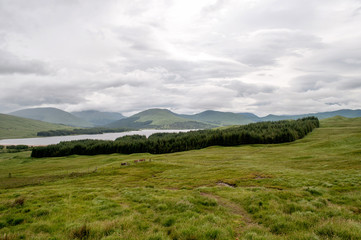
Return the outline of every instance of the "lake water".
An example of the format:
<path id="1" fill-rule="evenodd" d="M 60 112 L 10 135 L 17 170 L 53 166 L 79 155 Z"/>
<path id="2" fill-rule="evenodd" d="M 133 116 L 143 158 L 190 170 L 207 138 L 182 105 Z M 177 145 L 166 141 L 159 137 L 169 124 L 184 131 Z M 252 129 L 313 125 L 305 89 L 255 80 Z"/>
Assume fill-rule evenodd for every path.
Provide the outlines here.
<path id="1" fill-rule="evenodd" d="M 8 139 L 0 140 L 0 145 L 25 145 L 34 146 L 45 145 L 56 144 L 62 141 L 68 141 L 86 139 L 110 140 L 114 140 L 119 137 L 129 135 L 137 135 L 135 134 L 144 135 L 147 137 L 155 133 L 166 133 L 187 132 L 192 130 L 159 130 L 149 129 L 147 130 L 133 131 L 125 132 L 97 134 L 87 135 L 81 135 L 59 136 L 48 137 L 34 138 Z"/>

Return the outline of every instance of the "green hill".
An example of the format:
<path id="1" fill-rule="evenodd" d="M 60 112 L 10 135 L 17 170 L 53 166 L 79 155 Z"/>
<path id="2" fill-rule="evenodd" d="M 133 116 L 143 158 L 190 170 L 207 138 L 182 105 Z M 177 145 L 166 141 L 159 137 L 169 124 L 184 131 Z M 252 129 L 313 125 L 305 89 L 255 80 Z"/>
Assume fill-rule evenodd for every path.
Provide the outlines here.
<path id="1" fill-rule="evenodd" d="M 62 124 L 70 126 L 79 127 L 92 127 L 93 125 L 85 120 L 77 117 L 69 113 L 59 109 L 55 108 L 28 108 L 30 109 L 25 109 L 10 113 L 8 114 L 10 115 L 42 121 L 51 123 Z"/>
<path id="2" fill-rule="evenodd" d="M 89 111 L 71 112 L 71 114 L 72 114 L 79 118 L 83 119 L 91 123 L 96 126 L 100 126 L 105 125 L 124 118 L 125 117 L 121 114 L 116 112 L 103 112 L 92 110 L 87 110 Z"/>
<path id="3" fill-rule="evenodd" d="M 196 114 L 192 115 L 179 115 L 183 117 L 194 120 L 203 122 L 214 125 L 220 126 L 237 125 L 241 125 L 248 124 L 254 122 L 255 122 L 252 118 L 244 114 L 238 114 L 230 112 L 222 112 L 210 110 Z"/>
<path id="4" fill-rule="evenodd" d="M 338 116 L 349 118 L 361 117 L 361 110 L 356 110 L 344 109 L 342 110 L 332 111 L 328 112 L 324 112 L 312 113 L 296 115 L 275 115 L 271 114 L 264 117 L 260 118 L 260 121 L 276 121 L 290 119 L 297 119 L 306 117 L 310 116 L 314 116 L 320 119 L 324 119 L 333 117 Z"/>
<path id="5" fill-rule="evenodd" d="M 60 129 L 71 129 L 71 127 L 39 121 L 40 120 L 35 120 L 18 117 L 4 114 L 0 114 L 0 139 L 15 138 L 36 137 L 37 132 L 42 131 Z"/>
<path id="6" fill-rule="evenodd" d="M 198 129 L 211 128 L 215 125 L 204 123 L 181 117 L 170 111 L 165 109 L 150 109 L 145 111 L 144 111 L 127 118 L 116 121 L 110 124 L 106 125 L 106 127 L 115 128 L 142 128 L 165 129 Z"/>

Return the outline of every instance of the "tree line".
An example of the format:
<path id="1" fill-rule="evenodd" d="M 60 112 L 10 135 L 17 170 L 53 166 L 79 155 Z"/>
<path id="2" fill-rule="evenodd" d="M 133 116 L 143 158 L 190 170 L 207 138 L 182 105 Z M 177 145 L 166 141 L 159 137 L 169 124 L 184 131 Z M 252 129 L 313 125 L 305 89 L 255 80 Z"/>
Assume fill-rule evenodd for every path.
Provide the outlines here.
<path id="1" fill-rule="evenodd" d="M 135 129 L 123 128 L 85 128 L 83 129 L 63 129 L 57 130 L 41 131 L 37 133 L 37 136 L 47 137 L 50 136 L 62 136 L 71 135 L 90 134 L 100 134 L 107 133 L 122 132 L 134 130 Z"/>
<path id="2" fill-rule="evenodd" d="M 0 151 L 3 152 L 15 152 L 26 151 L 31 149 L 32 148 L 26 145 L 8 145 L 6 146 L 0 145 Z"/>
<path id="3" fill-rule="evenodd" d="M 99 140 L 80 140 L 60 143 L 43 147 L 37 147 L 32 150 L 32 157 L 53 157 L 66 156 L 75 154 L 82 155 L 90 155 L 120 153 L 126 154 L 137 153 L 144 153 L 146 152 L 154 154 L 168 153 L 198 149 L 216 145 L 223 146 L 233 146 L 247 144 L 271 144 L 289 142 L 302 138 L 308 133 L 319 126 L 319 120 L 315 117 L 307 117 L 296 120 L 287 120 L 272 122 L 262 122 L 247 124 L 249 125 L 236 126 L 223 129 L 214 129 L 194 131 L 178 133 L 157 133 L 152 135 L 148 138 L 140 135 L 134 135 L 121 137 L 113 141 Z"/>

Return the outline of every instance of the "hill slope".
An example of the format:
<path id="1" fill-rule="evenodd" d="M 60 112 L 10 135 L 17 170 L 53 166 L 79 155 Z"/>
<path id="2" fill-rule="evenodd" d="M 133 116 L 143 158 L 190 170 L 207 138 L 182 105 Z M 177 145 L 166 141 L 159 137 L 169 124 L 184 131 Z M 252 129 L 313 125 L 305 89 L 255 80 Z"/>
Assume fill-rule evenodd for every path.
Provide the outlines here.
<path id="1" fill-rule="evenodd" d="M 62 124 L 77 127 L 91 127 L 94 125 L 90 123 L 69 113 L 59 109 L 55 108 L 28 108 L 30 109 L 25 109 L 10 113 L 8 114 L 10 115 L 42 121 L 51 123 Z"/>
<path id="2" fill-rule="evenodd" d="M 89 111 L 71 112 L 71 114 L 72 114 L 79 118 L 83 119 L 91 123 L 95 126 L 100 126 L 105 125 L 124 118 L 125 117 L 121 114 L 116 112 L 103 112 L 92 110 L 87 110 Z"/>
<path id="3" fill-rule="evenodd" d="M 331 117 L 340 116 L 350 118 L 361 117 L 361 110 L 356 110 L 345 109 L 341 110 L 327 112 L 324 112 L 312 113 L 297 115 L 273 115 L 271 114 L 261 118 L 260 117 L 260 121 L 276 121 L 290 119 L 297 119 L 310 116 L 314 116 L 320 119 L 331 118 Z"/>
<path id="4" fill-rule="evenodd" d="M 222 112 L 210 110 L 206 111 L 192 115 L 179 115 L 182 116 L 182 117 L 215 125 L 219 126 L 236 125 L 241 125 L 248 124 L 254 122 L 255 122 L 252 118 L 244 114 L 238 114 L 230 112 Z"/>
<path id="5" fill-rule="evenodd" d="M 189 119 L 183 118 L 168 110 L 164 109 L 151 109 L 144 111 L 127 118 L 116 121 L 105 126 L 107 127 L 116 128 L 120 128 L 124 127 L 129 128 L 144 128 L 167 129 L 201 129 L 215 127 L 212 125 L 196 121 Z"/>
<path id="6" fill-rule="evenodd" d="M 42 131 L 60 129 L 71 129 L 71 127 L 44 122 L 36 120 L 29 119 L 8 115 L 4 114 L 0 114 L 0 139 L 13 138 L 36 137 L 37 132 Z"/>

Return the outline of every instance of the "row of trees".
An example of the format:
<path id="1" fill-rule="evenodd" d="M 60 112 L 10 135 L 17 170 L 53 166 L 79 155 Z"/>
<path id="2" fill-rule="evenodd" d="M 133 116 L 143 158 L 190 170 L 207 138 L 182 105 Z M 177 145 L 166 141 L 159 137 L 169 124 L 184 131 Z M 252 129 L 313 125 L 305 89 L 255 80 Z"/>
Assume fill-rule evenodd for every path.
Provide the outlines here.
<path id="1" fill-rule="evenodd" d="M 90 134 L 99 134 L 117 132 L 123 132 L 132 130 L 133 129 L 125 128 L 85 128 L 83 129 L 73 129 L 71 130 L 67 129 L 57 130 L 41 131 L 37 133 L 37 136 L 47 137 L 50 136 L 62 136 L 71 135 Z"/>
<path id="2" fill-rule="evenodd" d="M 212 129 L 208 130 L 192 131 L 184 133 L 157 133 L 152 135 L 148 138 L 139 135 L 127 136 L 119 138 L 114 141 L 94 140 L 82 140 L 66 142 L 62 142 L 58 144 L 34 148 L 32 152 L 32 157 L 51 157 L 64 156 L 76 154 L 81 155 L 89 155 L 119 153 L 127 154 L 148 152 L 153 154 L 168 153 L 198 149 L 216 145 L 225 146 L 233 146 L 245 144 L 269 144 L 289 142 L 299 139 L 303 137 L 315 128 L 319 127 L 319 122 L 317 118 L 313 117 L 309 117 L 297 120 L 288 120 L 273 122 L 262 122 L 222 129 Z"/>
<path id="3" fill-rule="evenodd" d="M 26 145 L 8 145 L 6 146 L 0 145 L 0 151 L 5 152 L 16 152 L 25 151 L 30 149 L 32 148 Z"/>

